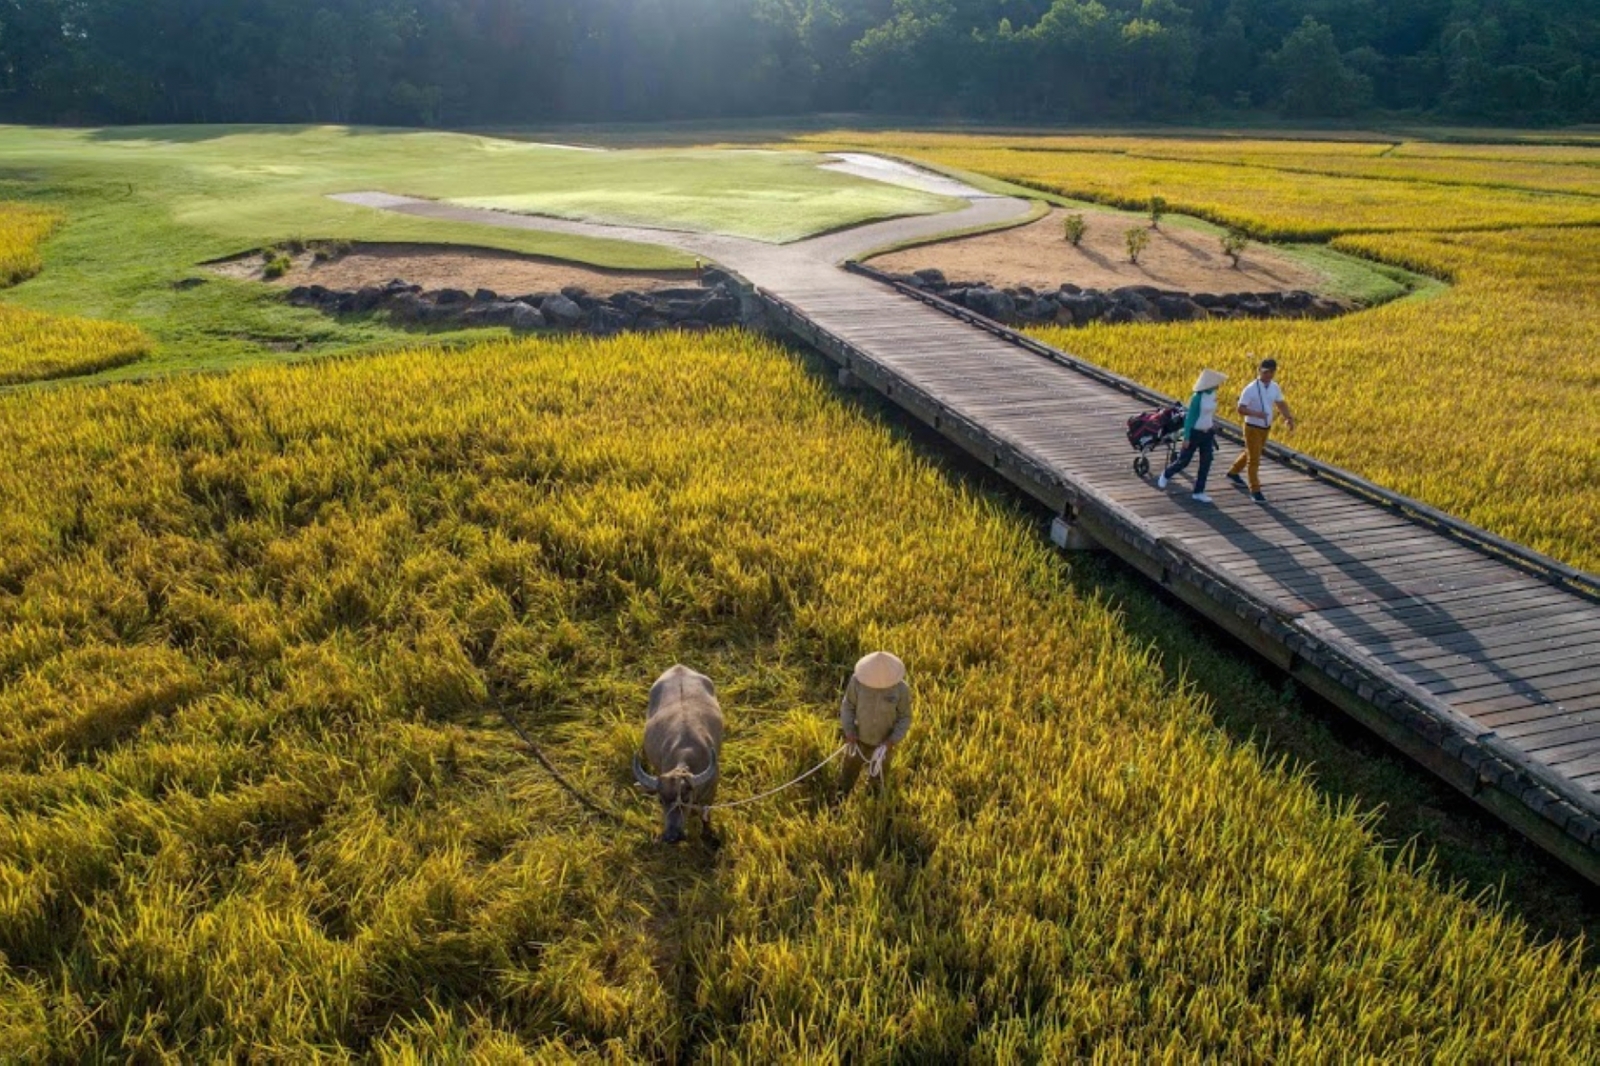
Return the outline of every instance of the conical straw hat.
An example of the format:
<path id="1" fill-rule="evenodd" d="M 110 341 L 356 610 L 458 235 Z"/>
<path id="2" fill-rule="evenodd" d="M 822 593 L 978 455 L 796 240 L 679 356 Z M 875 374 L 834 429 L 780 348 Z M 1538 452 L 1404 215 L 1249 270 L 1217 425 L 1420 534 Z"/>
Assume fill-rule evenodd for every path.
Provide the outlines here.
<path id="1" fill-rule="evenodd" d="M 1227 376 L 1220 372 L 1207 368 L 1202 371 L 1198 377 L 1194 386 L 1193 392 L 1202 392 L 1217 388 L 1227 380 Z"/>
<path id="2" fill-rule="evenodd" d="M 862 657 L 855 666 L 854 676 L 858 683 L 871 688 L 880 689 L 892 688 L 904 679 L 906 671 L 904 663 L 894 654 L 883 651 L 877 651 Z"/>

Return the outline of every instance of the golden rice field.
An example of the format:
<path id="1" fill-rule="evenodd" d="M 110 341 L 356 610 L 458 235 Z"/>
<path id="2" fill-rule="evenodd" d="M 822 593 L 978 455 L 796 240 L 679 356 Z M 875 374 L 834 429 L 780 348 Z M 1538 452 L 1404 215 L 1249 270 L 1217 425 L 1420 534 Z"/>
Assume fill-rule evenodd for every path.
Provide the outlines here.
<path id="1" fill-rule="evenodd" d="M 1538 942 L 1490 903 L 1467 901 L 1379 842 L 1366 820 L 1217 730 L 1207 701 L 1171 674 L 1021 517 L 961 487 L 766 339 L 727 331 L 704 336 L 539 340 L 0 399 L 0 824 L 0 1045 L 18 1060 L 621 1060 L 800 1061 L 1579 1061 L 1600 1041 L 1600 983 L 1573 941 Z M 834 748 L 837 693 L 857 654 L 884 645 L 910 662 L 918 716 L 891 795 L 825 803 L 825 782 L 724 818 L 721 852 L 653 846 L 654 816 L 629 786 L 647 684 L 671 661 L 694 663 L 718 681 L 728 719 L 724 796 L 746 796 L 795 774 Z M 624 814 L 620 831 L 586 815 L 514 747 L 496 709 L 516 714 L 581 786 Z"/>
<path id="2" fill-rule="evenodd" d="M 1229 372 L 1236 388 L 1250 379 L 1253 360 L 1272 353 L 1285 364 L 1279 376 L 1303 425 L 1282 442 L 1587 570 L 1600 568 L 1600 280 L 1600 148 L 1563 147 L 1064 137 L 985 137 L 930 133 L 832 134 L 803 138 L 871 147 L 1134 207 L 1155 191 L 1191 213 L 1258 232 L 1288 235 L 1334 234 L 1333 247 L 1451 280 L 1455 286 L 1431 299 L 1402 301 L 1329 322 L 1249 321 L 1036 330 L 1040 338 L 1176 396 L 1184 396 L 1202 365 Z M 1520 186 L 1532 170 L 1540 181 L 1561 173 L 1588 195 L 1555 195 Z M 1417 179 L 1417 163 L 1454 169 L 1464 185 Z M 1351 176 L 1326 177 L 1330 159 L 1338 160 Z"/>
<path id="3" fill-rule="evenodd" d="M 38 248 L 61 220 L 57 212 L 28 205 L 0 202 L 0 288 L 11 286 L 38 272 L 42 266 Z"/>
<path id="4" fill-rule="evenodd" d="M 91 373 L 136 361 L 150 352 L 148 340 L 138 328 L 124 324 L 54 316 L 0 303 L 0 387 Z M 56 213 L 0 202 L 0 289 L 18 282 L 42 269 L 38 248 L 60 220 Z"/>
<path id="5" fill-rule="evenodd" d="M 1153 194 L 1164 196 L 1171 211 L 1245 228 L 1262 240 L 1324 240 L 1346 233 L 1427 230 L 1458 231 L 1558 225 L 1600 226 L 1600 168 L 1521 160 L 1511 162 L 1376 155 L 1369 143 L 1192 141 L 1175 139 L 1094 138 L 887 132 L 833 132 L 795 137 L 795 143 L 814 149 L 856 147 L 907 155 L 1064 195 L 1133 208 L 1142 208 Z M 1589 158 L 1600 161 L 1600 149 L 1592 149 Z"/>

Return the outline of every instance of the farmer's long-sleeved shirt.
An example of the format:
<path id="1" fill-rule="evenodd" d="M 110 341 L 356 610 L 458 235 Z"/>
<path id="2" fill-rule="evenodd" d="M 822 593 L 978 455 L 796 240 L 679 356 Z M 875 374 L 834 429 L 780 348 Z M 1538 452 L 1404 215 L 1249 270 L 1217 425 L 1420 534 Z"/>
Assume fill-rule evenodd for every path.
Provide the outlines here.
<path id="1" fill-rule="evenodd" d="M 887 740 L 897 744 L 907 736 L 911 722 L 911 699 L 908 685 L 904 680 L 889 689 L 876 689 L 861 685 L 853 675 L 847 685 L 840 709 L 840 722 L 845 735 L 856 735 L 863 745 L 875 747 Z"/>

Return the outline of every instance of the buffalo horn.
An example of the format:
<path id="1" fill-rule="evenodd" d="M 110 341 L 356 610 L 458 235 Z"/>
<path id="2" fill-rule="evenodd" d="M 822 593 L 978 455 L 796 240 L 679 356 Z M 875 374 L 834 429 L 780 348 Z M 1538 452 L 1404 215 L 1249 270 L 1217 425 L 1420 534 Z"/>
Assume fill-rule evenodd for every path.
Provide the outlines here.
<path id="1" fill-rule="evenodd" d="M 698 790 L 710 783 L 716 775 L 717 769 L 717 756 L 714 749 L 710 754 L 710 761 L 707 769 L 693 776 L 691 780 L 692 787 Z"/>
<path id="2" fill-rule="evenodd" d="M 639 757 L 636 753 L 633 759 L 633 771 L 638 784 L 649 793 L 656 793 L 659 789 L 659 779 L 645 772 L 640 762 Z"/>

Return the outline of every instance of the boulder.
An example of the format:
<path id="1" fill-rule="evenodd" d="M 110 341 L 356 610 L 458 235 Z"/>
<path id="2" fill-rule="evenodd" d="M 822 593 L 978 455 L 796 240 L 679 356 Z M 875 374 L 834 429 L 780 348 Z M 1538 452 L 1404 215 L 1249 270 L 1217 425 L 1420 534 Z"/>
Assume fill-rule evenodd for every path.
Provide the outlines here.
<path id="1" fill-rule="evenodd" d="M 1271 305 L 1252 294 L 1245 296 L 1238 301 L 1237 308 L 1245 314 L 1253 318 L 1263 318 L 1271 316 Z"/>
<path id="2" fill-rule="evenodd" d="M 1153 309 L 1152 298 L 1161 295 L 1160 291 L 1146 286 L 1130 286 L 1114 289 L 1110 294 L 1111 300 L 1117 305 L 1125 308 L 1137 314 L 1149 315 Z"/>
<path id="3" fill-rule="evenodd" d="M 443 307 L 468 304 L 472 302 L 472 296 L 461 289 L 446 288 L 431 293 L 434 305 Z"/>
<path id="4" fill-rule="evenodd" d="M 577 303 L 563 293 L 548 297 L 540 306 L 539 310 L 547 322 L 561 328 L 574 328 L 583 319 L 584 311 Z"/>
<path id="5" fill-rule="evenodd" d="M 732 324 L 739 321 L 739 302 L 728 295 L 720 294 L 703 304 L 697 317 L 711 324 Z"/>
<path id="6" fill-rule="evenodd" d="M 1190 321 L 1209 317 L 1208 312 L 1192 300 L 1181 294 L 1169 293 L 1158 296 L 1151 302 L 1155 317 L 1165 321 Z"/>
<path id="7" fill-rule="evenodd" d="M 1011 321 L 1016 315 L 1016 304 L 1013 298 L 1006 293 L 985 287 L 968 290 L 966 296 L 966 307 L 996 322 L 1003 323 Z"/>
<path id="8" fill-rule="evenodd" d="M 1094 321 L 1103 316 L 1110 305 L 1110 301 L 1101 293 L 1090 290 L 1074 294 L 1063 294 L 1058 296 L 1057 301 L 1061 311 L 1069 315 L 1074 324 L 1081 325 Z"/>
<path id="9" fill-rule="evenodd" d="M 1063 294 L 1074 295 L 1081 294 L 1084 290 L 1075 284 L 1069 283 L 1064 283 L 1059 286 L 1058 292 Z"/>
<path id="10" fill-rule="evenodd" d="M 564 287 L 561 291 L 561 295 L 579 306 L 582 310 L 587 311 L 599 305 L 601 301 L 594 297 L 581 287 L 573 285 Z"/>
<path id="11" fill-rule="evenodd" d="M 473 301 L 479 303 L 491 303 L 499 301 L 500 297 L 497 293 L 490 289 L 484 288 L 478 288 L 473 295 Z"/>
<path id="12" fill-rule="evenodd" d="M 590 312 L 590 330 L 596 334 L 607 335 L 618 333 L 628 328 L 632 323 L 633 317 L 620 310 L 602 303 Z"/>
<path id="13" fill-rule="evenodd" d="M 372 286 L 366 286 L 354 293 L 351 302 L 351 310 L 357 313 L 367 313 L 378 307 L 385 300 L 385 290 Z"/>
<path id="14" fill-rule="evenodd" d="M 1110 307 L 1103 316 L 1104 321 L 1111 324 L 1125 324 L 1135 321 L 1135 314 L 1126 305 L 1119 303 Z"/>
<path id="15" fill-rule="evenodd" d="M 653 307 L 652 303 L 641 294 L 631 291 L 623 291 L 612 296 L 608 302 L 614 307 L 633 317 L 651 311 Z"/>
<path id="16" fill-rule="evenodd" d="M 538 309 L 526 303 L 514 300 L 511 304 L 511 315 L 509 324 L 513 330 L 525 331 L 543 328 L 546 324 L 544 317 Z"/>
<path id="17" fill-rule="evenodd" d="M 402 290 L 392 295 L 385 301 L 385 305 L 394 319 L 401 322 L 422 322 L 433 309 L 418 293 L 406 290 Z"/>
<path id="18" fill-rule="evenodd" d="M 1018 301 L 1017 313 L 1025 319 L 1038 322 L 1054 321 L 1058 310 L 1058 303 L 1049 296 L 1041 296 L 1025 301 Z"/>
<path id="19" fill-rule="evenodd" d="M 923 286 L 936 289 L 945 287 L 947 283 L 946 277 L 941 270 L 930 268 L 914 271 L 912 277 L 921 282 Z"/>

